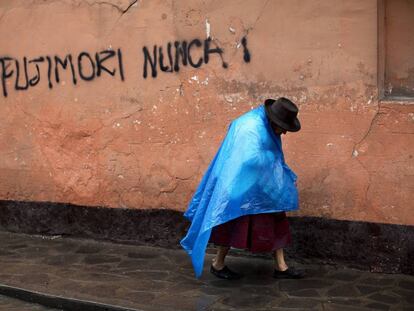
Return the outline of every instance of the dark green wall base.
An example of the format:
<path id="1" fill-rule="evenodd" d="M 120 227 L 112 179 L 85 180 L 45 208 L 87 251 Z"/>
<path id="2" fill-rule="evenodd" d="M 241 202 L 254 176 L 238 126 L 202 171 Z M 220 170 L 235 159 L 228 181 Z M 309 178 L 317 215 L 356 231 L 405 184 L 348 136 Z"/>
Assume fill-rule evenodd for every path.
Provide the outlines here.
<path id="1" fill-rule="evenodd" d="M 189 225 L 180 212 L 168 210 L 145 210 L 97 207 L 87 207 L 61 203 L 9 201 L 0 200 L 0 229 L 9 231 L 33 234 L 60 235 L 107 240 L 124 243 L 143 244 L 166 247 L 179 247 L 179 241 L 185 235 L 186 229 Z M 312 217 L 291 217 L 290 221 L 294 242 L 287 252 L 290 257 L 297 259 L 308 259 L 320 262 L 343 264 L 362 269 L 368 269 L 375 272 L 414 274 L 414 226 L 409 226 L 335 220 Z"/>

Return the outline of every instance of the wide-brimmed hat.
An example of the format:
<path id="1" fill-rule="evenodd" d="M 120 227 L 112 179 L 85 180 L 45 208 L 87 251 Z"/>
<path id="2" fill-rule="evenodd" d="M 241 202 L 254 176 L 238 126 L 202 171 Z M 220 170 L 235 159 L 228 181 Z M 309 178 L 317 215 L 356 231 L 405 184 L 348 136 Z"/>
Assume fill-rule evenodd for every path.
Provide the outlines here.
<path id="1" fill-rule="evenodd" d="M 276 99 L 266 99 L 264 104 L 267 117 L 274 123 L 281 128 L 287 131 L 296 132 L 300 130 L 301 128 L 300 122 L 297 117 L 298 109 L 296 105 L 288 99 L 283 97 Z"/>

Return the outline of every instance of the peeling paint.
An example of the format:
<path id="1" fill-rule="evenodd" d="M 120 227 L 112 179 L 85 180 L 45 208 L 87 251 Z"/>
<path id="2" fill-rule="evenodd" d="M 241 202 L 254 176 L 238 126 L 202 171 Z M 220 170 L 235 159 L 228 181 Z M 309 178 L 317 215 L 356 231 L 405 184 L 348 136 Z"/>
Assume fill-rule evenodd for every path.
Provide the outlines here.
<path id="1" fill-rule="evenodd" d="M 211 27 L 210 23 L 208 19 L 205 20 L 206 37 L 207 39 L 210 38 L 211 38 Z"/>

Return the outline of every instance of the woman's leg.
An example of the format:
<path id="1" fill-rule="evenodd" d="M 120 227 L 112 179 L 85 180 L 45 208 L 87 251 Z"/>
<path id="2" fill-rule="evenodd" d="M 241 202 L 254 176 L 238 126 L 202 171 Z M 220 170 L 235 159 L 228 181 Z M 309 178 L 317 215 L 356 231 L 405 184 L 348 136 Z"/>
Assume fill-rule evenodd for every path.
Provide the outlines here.
<path id="1" fill-rule="evenodd" d="M 243 276 L 242 275 L 229 269 L 225 264 L 225 258 L 230 248 L 231 247 L 221 246 L 217 246 L 218 250 L 216 256 L 213 260 L 212 265 L 210 269 L 210 272 L 219 278 L 230 280 L 234 280 L 239 279 Z"/>
<path id="2" fill-rule="evenodd" d="M 231 247 L 219 246 L 217 248 L 218 250 L 215 258 L 213 258 L 213 262 L 212 264 L 213 266 L 216 270 L 220 270 L 224 268 L 225 264 L 225 258 L 230 248 Z"/>
<path id="3" fill-rule="evenodd" d="M 285 261 L 284 256 L 283 248 L 279 248 L 281 249 L 277 249 L 274 253 L 274 268 L 279 271 L 284 271 L 288 269 L 288 267 Z"/>
<path id="4" fill-rule="evenodd" d="M 289 268 L 285 262 L 283 248 L 279 248 L 281 249 L 277 249 L 274 253 L 274 271 L 273 276 L 274 278 L 283 279 L 300 279 L 304 277 L 304 272 L 300 270 L 297 270 L 293 268 Z"/>

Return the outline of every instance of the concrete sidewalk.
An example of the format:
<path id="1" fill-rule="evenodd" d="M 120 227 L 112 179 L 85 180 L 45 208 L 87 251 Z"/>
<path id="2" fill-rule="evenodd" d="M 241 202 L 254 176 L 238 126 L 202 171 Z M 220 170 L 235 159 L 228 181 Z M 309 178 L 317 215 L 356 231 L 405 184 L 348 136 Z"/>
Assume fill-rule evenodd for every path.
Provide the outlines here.
<path id="1" fill-rule="evenodd" d="M 0 310 L 15 311 L 46 311 L 59 310 L 57 309 L 53 309 L 45 307 L 39 304 L 27 302 L 9 297 L 7 296 L 0 295 Z"/>
<path id="2" fill-rule="evenodd" d="M 217 279 L 208 272 L 209 264 L 213 255 L 207 254 L 204 274 L 200 280 L 194 278 L 189 258 L 183 251 L 144 246 L 123 245 L 97 241 L 55 237 L 46 237 L 0 232 L 0 296 L 0 310 L 21 310 L 12 308 L 14 300 L 6 299 L 4 295 L 18 295 L 22 299 L 34 292 L 29 300 L 33 302 L 45 302 L 51 308 L 70 310 L 117 310 L 115 306 L 120 310 L 179 311 L 194 310 L 336 310 L 414 310 L 414 277 L 406 275 L 386 275 L 329 266 L 294 264 L 305 269 L 309 277 L 303 280 L 276 280 L 271 277 L 271 261 L 261 258 L 228 256 L 228 266 L 246 275 L 241 281 L 229 281 Z M 29 310 L 49 310 L 38 306 Z M 53 304 L 55 300 L 61 303 Z"/>

